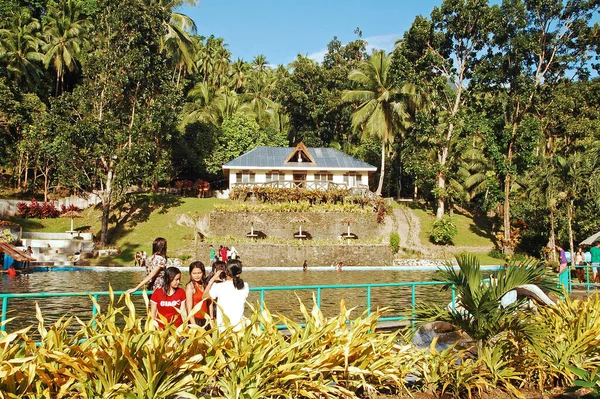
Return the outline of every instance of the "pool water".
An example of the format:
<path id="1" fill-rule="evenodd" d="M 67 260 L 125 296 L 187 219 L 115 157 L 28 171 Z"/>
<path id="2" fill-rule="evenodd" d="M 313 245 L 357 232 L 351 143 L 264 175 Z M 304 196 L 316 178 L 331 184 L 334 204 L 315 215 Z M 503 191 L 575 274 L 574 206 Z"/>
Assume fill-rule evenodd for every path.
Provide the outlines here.
<path id="1" fill-rule="evenodd" d="M 115 291 L 123 291 L 133 287 L 145 277 L 145 270 L 110 268 L 102 270 L 81 270 L 38 272 L 20 275 L 14 278 L 3 276 L 0 280 L 0 293 L 39 293 L 108 291 L 110 286 Z M 338 272 L 331 269 L 303 271 L 299 270 L 245 270 L 241 277 L 252 287 L 337 285 L 432 281 L 435 271 L 393 270 L 374 269 L 370 270 L 346 270 Z M 64 316 L 76 316 L 86 323 L 92 316 L 92 306 L 89 296 L 83 297 L 55 297 L 24 299 L 10 299 L 8 306 L 8 317 L 18 317 L 7 326 L 8 331 L 37 323 L 35 316 L 35 303 L 39 305 L 47 325 Z M 302 321 L 298 300 L 303 301 L 310 309 L 316 290 L 290 290 L 286 291 L 265 291 L 264 303 L 272 313 L 280 313 L 297 321 Z M 321 308 L 326 316 L 336 315 L 343 298 L 348 308 L 356 307 L 353 315 L 357 316 L 366 310 L 367 293 L 365 288 L 345 289 L 323 289 L 321 295 Z M 408 314 L 411 308 L 412 296 L 411 287 L 373 287 L 371 294 L 371 309 L 387 307 L 391 310 L 389 316 L 397 316 L 404 312 Z M 416 288 L 416 302 L 444 305 L 451 300 L 451 292 L 441 290 L 441 286 L 425 286 Z M 140 295 L 133 297 L 137 309 L 143 313 L 146 307 Z M 251 292 L 247 303 L 257 305 L 259 300 L 259 292 Z M 183 271 L 182 287 L 190 280 L 187 271 Z M 99 302 L 104 307 L 109 301 L 101 297 Z M 247 306 L 246 316 L 252 311 Z"/>

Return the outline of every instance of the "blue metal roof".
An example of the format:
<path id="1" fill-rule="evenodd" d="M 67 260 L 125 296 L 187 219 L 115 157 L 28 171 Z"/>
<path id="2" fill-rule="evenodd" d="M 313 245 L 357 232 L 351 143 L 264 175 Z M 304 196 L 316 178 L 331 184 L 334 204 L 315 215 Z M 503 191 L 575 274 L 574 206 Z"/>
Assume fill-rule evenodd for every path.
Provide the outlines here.
<path id="1" fill-rule="evenodd" d="M 359 160 L 335 149 L 331 148 L 306 148 L 315 161 L 314 163 L 305 161 L 301 163 L 295 162 L 285 162 L 292 152 L 296 151 L 296 147 L 275 147 L 259 146 L 224 165 L 223 169 L 247 169 L 258 168 L 289 169 L 291 168 L 304 170 L 309 169 L 339 169 L 376 171 L 377 168 L 365 162 Z"/>

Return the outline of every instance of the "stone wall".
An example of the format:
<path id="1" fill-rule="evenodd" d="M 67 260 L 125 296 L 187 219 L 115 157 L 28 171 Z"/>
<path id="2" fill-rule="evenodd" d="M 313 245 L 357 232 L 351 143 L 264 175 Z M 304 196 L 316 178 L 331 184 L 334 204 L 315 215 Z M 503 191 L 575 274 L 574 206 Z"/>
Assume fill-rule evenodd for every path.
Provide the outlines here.
<path id="1" fill-rule="evenodd" d="M 215 211 L 210 214 L 210 235 L 222 237 L 230 236 L 243 238 L 251 231 L 251 220 L 255 215 L 264 223 L 254 223 L 254 230 L 262 232 L 268 238 L 293 239 L 294 234 L 300 229 L 298 223 L 291 223 L 294 219 L 300 216 L 305 217 L 309 221 L 302 224 L 302 232 L 308 232 L 313 239 L 335 240 L 342 234 L 347 232 L 348 226 L 341 221 L 345 218 L 350 218 L 354 220 L 350 225 L 351 232 L 357 235 L 358 239 L 370 238 L 380 236 L 383 232 L 384 224 L 377 224 L 377 217 L 375 213 L 327 212 L 265 212 L 257 213 L 235 212 L 221 212 Z"/>
<path id="2" fill-rule="evenodd" d="M 315 246 L 310 244 L 298 245 L 272 244 L 258 242 L 254 243 L 235 244 L 236 251 L 240 254 L 240 258 L 245 266 L 262 267 L 301 267 L 305 259 L 309 266 L 327 266 L 336 264 L 341 261 L 346 266 L 388 266 L 393 264 L 393 255 L 388 244 L 366 245 L 354 244 L 350 245 L 336 244 Z M 208 262 L 210 251 L 209 244 L 201 244 L 199 251 L 199 256 L 202 261 Z"/>

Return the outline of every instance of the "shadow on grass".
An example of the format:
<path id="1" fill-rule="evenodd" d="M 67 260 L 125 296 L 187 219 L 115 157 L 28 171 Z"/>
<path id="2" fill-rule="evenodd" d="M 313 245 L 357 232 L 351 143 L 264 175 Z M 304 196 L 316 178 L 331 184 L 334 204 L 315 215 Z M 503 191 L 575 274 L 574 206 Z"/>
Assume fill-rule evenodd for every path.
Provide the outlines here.
<path id="1" fill-rule="evenodd" d="M 119 238 L 125 237 L 129 231 L 134 229 L 137 225 L 148 221 L 152 213 L 157 212 L 161 214 L 165 213 L 171 208 L 179 206 L 183 204 L 182 198 L 177 196 L 149 193 L 151 194 L 132 194 L 127 196 L 121 201 L 115 204 L 108 223 L 113 226 L 109 230 L 110 242 L 114 242 Z M 96 206 L 101 208 L 101 205 Z"/>
<path id="2" fill-rule="evenodd" d="M 45 226 L 40 222 L 35 220 L 13 216 L 8 218 L 11 222 L 18 224 L 24 230 L 34 230 L 43 228 Z"/>

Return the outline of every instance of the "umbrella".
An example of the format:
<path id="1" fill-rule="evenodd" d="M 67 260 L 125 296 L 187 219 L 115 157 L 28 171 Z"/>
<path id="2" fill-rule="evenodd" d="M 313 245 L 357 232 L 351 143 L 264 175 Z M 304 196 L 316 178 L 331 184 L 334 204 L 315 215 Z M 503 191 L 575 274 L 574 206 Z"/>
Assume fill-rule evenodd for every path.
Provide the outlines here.
<path id="1" fill-rule="evenodd" d="M 582 241 L 579 245 L 591 245 L 596 241 L 600 240 L 600 232 L 598 232 L 596 233 Z"/>
<path id="2" fill-rule="evenodd" d="M 264 222 L 257 216 L 253 215 L 251 218 L 250 222 L 251 224 L 251 230 L 250 237 L 254 237 L 255 236 L 254 231 L 254 224 L 264 224 Z"/>
<path id="3" fill-rule="evenodd" d="M 70 232 L 73 232 L 74 230 L 74 218 L 80 218 L 82 217 L 80 213 L 72 210 L 73 211 L 68 211 L 62 214 L 61 217 L 67 218 L 71 218 L 71 225 Z"/>
<path id="4" fill-rule="evenodd" d="M 347 233 L 346 237 L 348 240 L 348 245 L 350 242 L 350 238 L 352 237 L 350 229 L 350 224 L 355 222 L 354 218 L 348 217 L 342 219 L 342 223 L 347 224 Z"/>
<path id="5" fill-rule="evenodd" d="M 295 217 L 289 222 L 296 224 L 297 222 L 299 225 L 299 233 L 297 237 L 301 238 L 304 236 L 302 232 L 302 224 L 305 223 L 309 223 L 309 220 L 305 217 L 303 215 L 299 215 Z"/>

